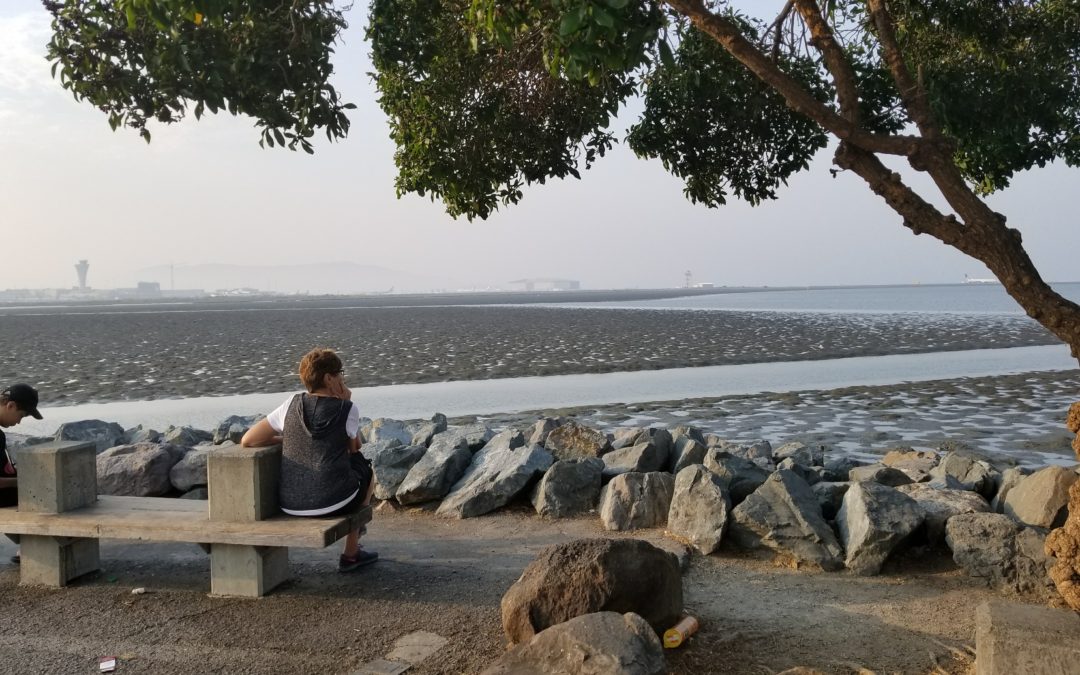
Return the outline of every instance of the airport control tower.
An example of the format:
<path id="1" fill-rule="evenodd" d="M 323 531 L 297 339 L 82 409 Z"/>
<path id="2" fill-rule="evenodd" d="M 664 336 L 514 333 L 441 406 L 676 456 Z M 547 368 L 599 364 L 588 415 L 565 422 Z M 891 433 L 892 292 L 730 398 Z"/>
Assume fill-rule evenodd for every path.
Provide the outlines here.
<path id="1" fill-rule="evenodd" d="M 87 274 L 89 265 L 88 260 L 82 259 L 74 266 L 78 274 L 79 288 L 81 290 L 87 290 Z"/>

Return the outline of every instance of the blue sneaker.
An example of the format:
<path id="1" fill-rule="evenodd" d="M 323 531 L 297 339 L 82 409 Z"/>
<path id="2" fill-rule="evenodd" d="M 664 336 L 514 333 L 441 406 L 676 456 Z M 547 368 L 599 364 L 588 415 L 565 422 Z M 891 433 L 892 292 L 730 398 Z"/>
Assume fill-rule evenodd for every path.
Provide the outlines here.
<path id="1" fill-rule="evenodd" d="M 350 557 L 343 555 L 339 556 L 339 572 L 344 573 L 353 571 L 367 565 L 374 563 L 378 560 L 378 553 L 374 551 L 367 551 L 360 549 L 354 556 Z"/>

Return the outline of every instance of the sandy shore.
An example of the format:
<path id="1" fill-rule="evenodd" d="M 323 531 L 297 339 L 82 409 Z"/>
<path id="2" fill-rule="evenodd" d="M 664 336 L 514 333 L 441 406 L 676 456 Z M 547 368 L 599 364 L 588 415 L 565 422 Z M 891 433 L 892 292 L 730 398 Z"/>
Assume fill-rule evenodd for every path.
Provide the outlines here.
<path id="1" fill-rule="evenodd" d="M 344 357 L 349 383 L 359 386 L 636 370 L 1052 344 L 1056 341 L 1036 323 L 1020 315 L 850 314 L 471 306 L 467 307 L 327 308 L 259 307 L 249 304 L 243 308 L 139 311 L 11 314 L 0 320 L 0 343 L 18 346 L 12 359 L 0 365 L 0 381 L 25 380 L 37 384 L 47 405 L 285 391 L 296 388 L 295 365 L 303 353 L 315 345 L 335 347 Z"/>

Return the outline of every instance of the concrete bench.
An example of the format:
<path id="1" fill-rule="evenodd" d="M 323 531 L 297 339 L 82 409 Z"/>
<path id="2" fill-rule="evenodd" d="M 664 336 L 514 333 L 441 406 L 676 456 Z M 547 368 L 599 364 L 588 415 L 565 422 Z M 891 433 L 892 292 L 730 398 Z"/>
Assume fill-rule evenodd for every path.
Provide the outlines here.
<path id="1" fill-rule="evenodd" d="M 0 532 L 21 535 L 21 584 L 63 587 L 73 579 L 99 569 L 99 542 L 100 538 L 197 543 L 211 555 L 211 595 L 261 597 L 288 578 L 288 547 L 324 548 L 371 520 L 371 507 L 349 517 L 303 518 L 283 515 L 276 504 L 280 469 L 280 447 L 264 448 L 233 447 L 208 454 L 208 500 L 106 496 L 97 494 L 95 443 L 72 442 L 27 447 L 18 451 L 19 483 L 19 507 L 0 508 Z"/>

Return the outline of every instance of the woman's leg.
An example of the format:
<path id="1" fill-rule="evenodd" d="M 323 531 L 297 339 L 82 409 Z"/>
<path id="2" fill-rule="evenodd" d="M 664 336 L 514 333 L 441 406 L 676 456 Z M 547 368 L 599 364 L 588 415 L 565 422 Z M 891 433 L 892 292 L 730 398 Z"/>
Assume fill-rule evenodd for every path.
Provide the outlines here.
<path id="1" fill-rule="evenodd" d="M 360 547 L 359 542 L 360 537 L 366 530 L 366 526 L 362 525 L 358 529 L 348 534 L 345 541 L 345 548 L 343 554 L 347 557 L 351 558 L 355 557 Z M 365 507 L 369 505 L 373 492 L 374 484 L 374 480 L 369 480 L 369 482 L 365 496 L 362 503 Z"/>

